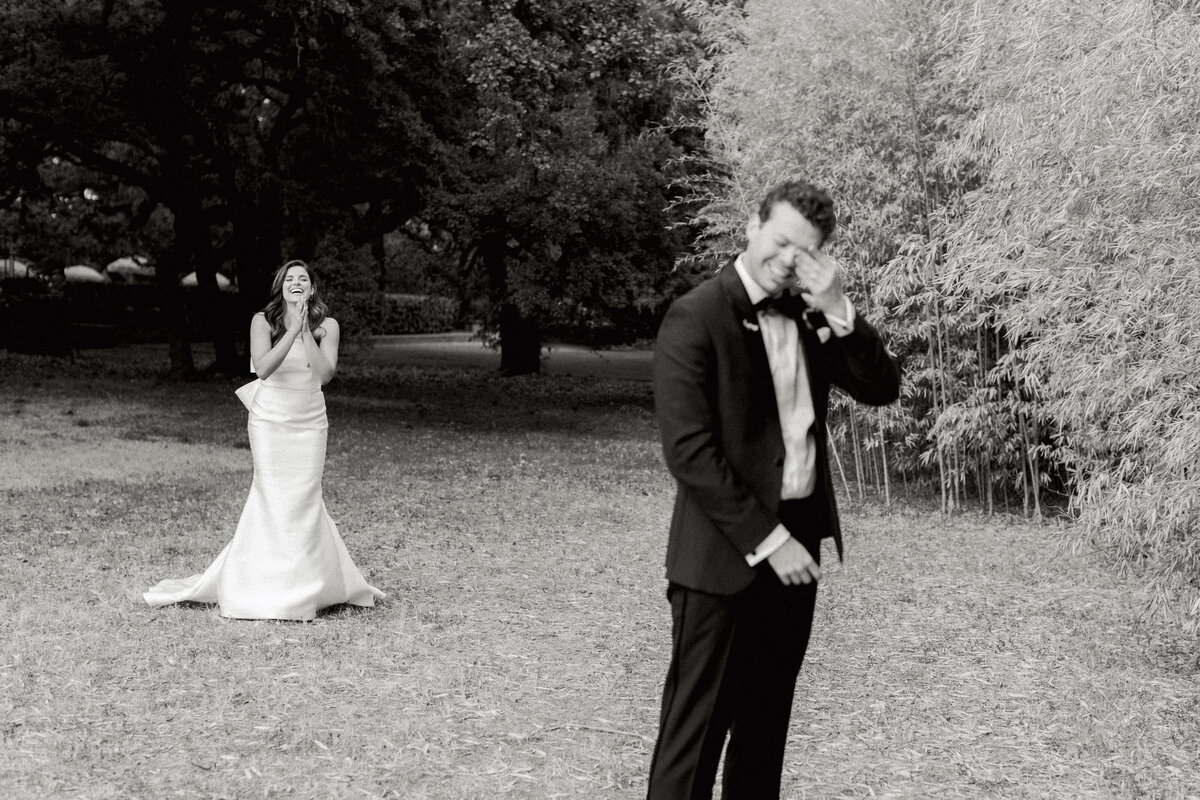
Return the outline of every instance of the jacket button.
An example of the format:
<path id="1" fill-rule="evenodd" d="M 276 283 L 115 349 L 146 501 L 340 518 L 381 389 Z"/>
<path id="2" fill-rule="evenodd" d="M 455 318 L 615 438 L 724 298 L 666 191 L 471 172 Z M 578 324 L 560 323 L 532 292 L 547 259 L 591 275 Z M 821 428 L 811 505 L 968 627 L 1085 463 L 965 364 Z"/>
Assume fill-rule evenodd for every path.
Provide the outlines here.
<path id="1" fill-rule="evenodd" d="M 784 458 L 779 456 L 776 460 L 775 465 L 777 467 L 782 467 L 784 464 Z"/>

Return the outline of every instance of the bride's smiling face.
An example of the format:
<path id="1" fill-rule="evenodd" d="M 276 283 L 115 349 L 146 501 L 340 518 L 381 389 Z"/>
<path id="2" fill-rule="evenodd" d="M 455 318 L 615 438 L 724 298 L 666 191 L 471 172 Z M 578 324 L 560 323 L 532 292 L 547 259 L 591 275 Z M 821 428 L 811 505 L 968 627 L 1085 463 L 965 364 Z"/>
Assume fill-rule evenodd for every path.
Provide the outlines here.
<path id="1" fill-rule="evenodd" d="M 311 279 L 305 267 L 297 265 L 289 268 L 285 274 L 282 282 L 281 291 L 284 300 L 289 303 L 299 303 L 307 299 L 311 294 Z"/>

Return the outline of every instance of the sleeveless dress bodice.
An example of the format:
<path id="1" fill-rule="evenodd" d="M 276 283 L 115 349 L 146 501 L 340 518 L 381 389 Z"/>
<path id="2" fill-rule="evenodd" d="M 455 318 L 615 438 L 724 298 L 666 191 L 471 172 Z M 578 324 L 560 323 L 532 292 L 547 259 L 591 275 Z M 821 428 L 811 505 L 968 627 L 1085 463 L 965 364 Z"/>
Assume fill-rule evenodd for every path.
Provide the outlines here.
<path id="1" fill-rule="evenodd" d="M 262 379 L 262 386 L 268 386 L 274 388 L 307 391 L 319 391 L 321 387 L 314 371 L 309 364 L 307 353 L 301 339 L 297 337 L 288 351 L 283 361 L 271 375 Z"/>

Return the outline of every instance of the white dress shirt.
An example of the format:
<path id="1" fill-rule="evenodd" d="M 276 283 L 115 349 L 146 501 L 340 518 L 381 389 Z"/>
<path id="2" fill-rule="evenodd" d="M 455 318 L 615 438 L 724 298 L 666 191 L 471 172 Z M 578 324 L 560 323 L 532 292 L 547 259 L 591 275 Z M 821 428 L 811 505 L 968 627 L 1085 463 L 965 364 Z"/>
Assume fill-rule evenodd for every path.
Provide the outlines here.
<path id="1" fill-rule="evenodd" d="M 784 470 L 780 500 L 808 497 L 815 490 L 817 445 L 814 430 L 816 422 L 808 376 L 808 368 L 796 321 L 774 310 L 757 311 L 758 325 L 762 335 L 776 397 L 785 449 Z M 778 550 L 792 536 L 787 529 L 780 523 L 753 551 L 745 556 L 748 564 L 754 566 Z M 750 277 L 739 256 L 733 264 L 753 305 L 768 297 L 767 292 Z M 853 306 L 847 297 L 845 318 L 824 314 L 833 334 L 840 337 L 849 334 L 853 330 L 855 315 Z M 823 343 L 828 338 L 826 334 L 820 338 Z"/>

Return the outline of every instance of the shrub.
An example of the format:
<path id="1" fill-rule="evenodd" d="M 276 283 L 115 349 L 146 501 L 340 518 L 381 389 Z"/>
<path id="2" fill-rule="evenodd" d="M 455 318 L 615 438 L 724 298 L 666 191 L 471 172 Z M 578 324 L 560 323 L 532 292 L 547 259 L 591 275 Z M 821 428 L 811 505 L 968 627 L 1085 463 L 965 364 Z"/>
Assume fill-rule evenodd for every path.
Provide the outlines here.
<path id="1" fill-rule="evenodd" d="M 430 333 L 450 331 L 456 327 L 458 311 L 457 301 L 447 297 L 405 294 L 386 294 L 385 298 L 386 306 L 386 316 L 383 334 Z"/>
<path id="2" fill-rule="evenodd" d="M 343 332 L 343 339 L 378 335 L 449 332 L 456 327 L 458 307 L 456 301 L 446 297 L 354 291 L 329 292 L 327 301 Z"/>
<path id="3" fill-rule="evenodd" d="M 377 292 L 333 290 L 325 293 L 325 299 L 330 309 L 330 313 L 339 323 L 342 339 L 351 340 L 377 335 L 383 332 L 385 313 L 384 302 Z"/>
<path id="4" fill-rule="evenodd" d="M 17 278 L 5 280 L 0 288 L 0 347 L 18 352 L 52 354 L 63 354 L 70 351 L 70 332 L 66 320 L 64 300 L 61 295 L 51 293 L 36 280 Z"/>

